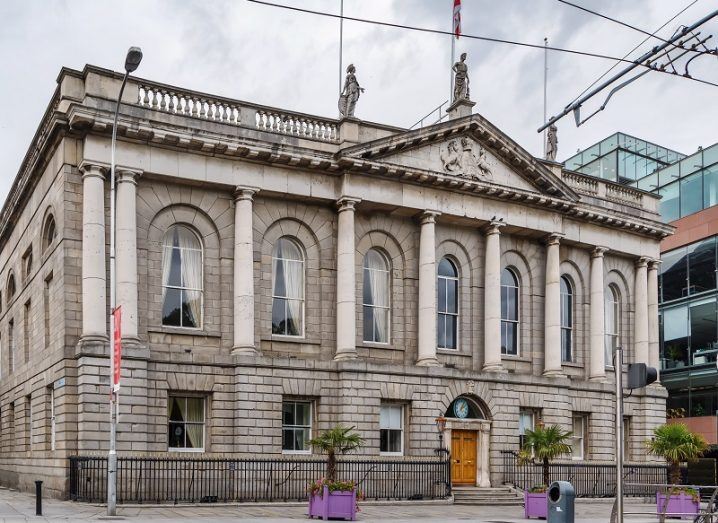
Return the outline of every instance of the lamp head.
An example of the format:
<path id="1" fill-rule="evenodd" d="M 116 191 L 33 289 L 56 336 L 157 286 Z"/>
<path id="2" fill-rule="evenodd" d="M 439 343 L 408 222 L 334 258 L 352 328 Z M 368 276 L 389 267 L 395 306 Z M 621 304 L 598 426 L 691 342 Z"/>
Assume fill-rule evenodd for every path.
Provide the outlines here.
<path id="1" fill-rule="evenodd" d="M 132 46 L 134 47 L 130 47 L 127 53 L 125 63 L 125 68 L 126 72 L 130 73 L 136 70 L 139 66 L 143 56 L 141 49 L 138 47 Z"/>

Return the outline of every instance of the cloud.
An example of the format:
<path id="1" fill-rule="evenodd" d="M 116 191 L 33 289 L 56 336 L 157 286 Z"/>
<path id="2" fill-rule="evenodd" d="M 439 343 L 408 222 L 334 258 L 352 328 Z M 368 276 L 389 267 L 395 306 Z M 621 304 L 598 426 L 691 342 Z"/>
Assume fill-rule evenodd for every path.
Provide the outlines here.
<path id="1" fill-rule="evenodd" d="M 112 2 L 92 0 L 33 2 L 6 0 L 0 3 L 3 31 L 0 35 L 0 59 L 4 65 L 0 94 L 4 106 L 0 114 L 0 199 L 4 199 L 52 93 L 60 66 L 82 68 L 85 62 L 120 70 L 127 47 L 140 44 L 145 54 L 138 76 L 186 88 L 317 115 L 336 116 L 339 79 L 338 20 L 235 0 L 163 0 Z M 450 37 L 348 21 L 344 25 L 344 66 L 355 63 L 360 84 L 367 89 L 356 107 L 359 118 L 399 126 L 409 126 L 449 97 Z M 718 110 L 712 100 L 717 90 L 684 79 L 652 73 L 617 94 L 604 112 L 577 129 L 570 115 L 559 123 L 561 159 L 619 130 L 686 152 L 713 143 Z M 553 0 L 463 0 L 463 33 L 542 44 L 545 35 L 556 46 L 622 56 L 645 37 L 641 34 Z M 534 154 L 542 152 L 542 141 L 536 130 L 543 120 L 543 51 L 461 38 L 456 52 L 467 51 L 475 109 Z M 451 0 L 344 0 L 345 15 L 446 30 L 451 28 Z M 552 52 L 549 57 L 549 114 L 557 113 L 611 65 L 611 61 Z M 589 2 L 582 4 L 652 31 L 685 6 L 648 0 Z M 680 23 L 691 23 L 712 9 L 709 1 L 701 0 L 660 33 L 667 37 Z M 338 0 L 275 0 L 281 3 L 338 14 Z M 715 58 L 697 60 L 690 72 L 718 82 Z M 600 96 L 585 105 L 585 115 L 604 101 Z M 703 35 L 718 31 L 716 22 L 704 27 Z"/>

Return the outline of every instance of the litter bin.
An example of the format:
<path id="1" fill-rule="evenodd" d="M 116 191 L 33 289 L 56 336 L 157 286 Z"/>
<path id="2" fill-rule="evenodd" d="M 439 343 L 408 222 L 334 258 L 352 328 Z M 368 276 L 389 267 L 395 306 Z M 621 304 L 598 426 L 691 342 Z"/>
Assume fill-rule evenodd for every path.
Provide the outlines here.
<path id="1" fill-rule="evenodd" d="M 548 506 L 547 523 L 574 523 L 575 520 L 574 511 L 575 490 L 571 483 L 564 481 L 555 481 L 549 488 L 547 498 Z"/>

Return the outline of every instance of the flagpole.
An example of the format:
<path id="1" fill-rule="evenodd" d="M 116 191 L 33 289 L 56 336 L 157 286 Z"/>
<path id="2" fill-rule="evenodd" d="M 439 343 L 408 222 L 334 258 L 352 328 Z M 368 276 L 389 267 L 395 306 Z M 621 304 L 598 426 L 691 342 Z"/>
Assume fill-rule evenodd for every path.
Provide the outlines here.
<path id="1" fill-rule="evenodd" d="M 543 97 L 543 121 L 545 125 L 547 116 L 547 86 L 548 64 L 548 48 L 547 50 L 548 40 L 546 36 L 544 39 L 544 74 Z M 544 159 L 547 155 L 547 129 L 544 129 L 543 134 L 543 141 Z"/>
<path id="2" fill-rule="evenodd" d="M 451 10 L 452 15 L 451 18 L 451 33 L 452 33 L 450 37 L 451 41 L 451 57 L 449 70 L 450 78 L 450 91 L 448 99 L 450 104 L 453 102 L 454 81 L 453 66 L 455 62 L 455 44 L 454 11 L 454 5 L 453 0 L 451 0 L 452 9 Z"/>
<path id="3" fill-rule="evenodd" d="M 343 62 L 342 64 L 343 56 L 343 8 L 344 0 L 340 0 L 340 21 L 339 44 L 339 97 L 342 93 L 342 84 Z"/>

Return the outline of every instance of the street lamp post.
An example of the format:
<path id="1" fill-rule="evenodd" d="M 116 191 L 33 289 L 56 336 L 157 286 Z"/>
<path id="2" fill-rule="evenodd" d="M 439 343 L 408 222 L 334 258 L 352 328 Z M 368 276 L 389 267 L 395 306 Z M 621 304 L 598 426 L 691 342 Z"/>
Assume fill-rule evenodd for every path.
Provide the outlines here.
<path id="1" fill-rule="evenodd" d="M 123 93 L 129 74 L 137 69 L 142 59 L 142 50 L 138 47 L 130 47 L 127 53 L 125 63 L 125 72 L 117 99 L 113 122 L 111 144 L 110 193 L 110 307 L 111 315 L 114 315 L 116 307 L 116 280 L 115 235 L 115 159 L 118 113 Z M 109 323 L 110 363 L 110 443 L 108 457 L 107 482 L 107 516 L 116 516 L 117 455 L 116 448 L 117 397 L 118 393 L 114 383 L 115 355 L 114 347 L 115 327 L 114 317 L 111 317 Z"/>

